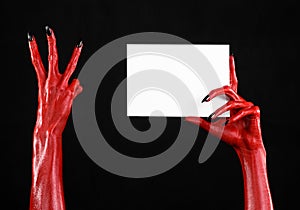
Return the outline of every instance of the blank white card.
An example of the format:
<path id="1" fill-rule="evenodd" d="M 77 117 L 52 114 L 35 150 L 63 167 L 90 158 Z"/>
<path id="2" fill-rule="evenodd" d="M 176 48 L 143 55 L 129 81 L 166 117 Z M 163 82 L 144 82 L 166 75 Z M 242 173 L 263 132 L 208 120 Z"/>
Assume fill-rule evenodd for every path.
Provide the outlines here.
<path id="1" fill-rule="evenodd" d="M 218 108 L 227 102 L 226 96 L 219 96 L 209 102 L 201 103 L 204 97 L 212 90 L 229 84 L 229 45 L 196 45 L 174 44 L 127 44 L 127 116 L 155 116 L 178 117 L 194 116 L 201 117 L 207 117 Z M 229 116 L 228 112 L 221 116 Z"/>

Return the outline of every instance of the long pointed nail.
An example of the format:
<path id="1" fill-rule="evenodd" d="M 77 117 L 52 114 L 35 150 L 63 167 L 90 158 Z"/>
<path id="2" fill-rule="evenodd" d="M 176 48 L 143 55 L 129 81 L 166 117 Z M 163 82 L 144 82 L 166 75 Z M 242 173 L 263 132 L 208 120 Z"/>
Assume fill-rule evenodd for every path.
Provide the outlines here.
<path id="1" fill-rule="evenodd" d="M 226 120 L 224 124 L 225 127 L 229 122 L 229 120 Z"/>
<path id="2" fill-rule="evenodd" d="M 77 42 L 76 47 L 78 48 L 82 47 L 83 43 L 81 39 L 80 41 Z"/>
<path id="3" fill-rule="evenodd" d="M 51 36 L 52 33 L 50 27 L 49 26 L 45 26 L 46 34 L 49 36 Z"/>
<path id="4" fill-rule="evenodd" d="M 207 100 L 209 97 L 209 96 L 210 95 L 205 96 L 201 103 L 209 101 Z"/>
<path id="5" fill-rule="evenodd" d="M 208 118 L 208 119 L 210 122 L 212 118 L 215 113 L 216 112 L 214 112 L 210 114 Z"/>
<path id="6" fill-rule="evenodd" d="M 29 42 L 33 41 L 33 36 L 29 31 L 27 34 L 28 41 L 31 41 Z"/>

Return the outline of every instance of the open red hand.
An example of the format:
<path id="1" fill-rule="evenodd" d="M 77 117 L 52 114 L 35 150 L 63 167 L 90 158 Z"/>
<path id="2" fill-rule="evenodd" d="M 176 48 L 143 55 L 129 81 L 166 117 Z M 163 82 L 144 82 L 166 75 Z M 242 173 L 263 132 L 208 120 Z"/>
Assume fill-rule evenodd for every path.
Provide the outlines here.
<path id="1" fill-rule="evenodd" d="M 62 177 L 62 141 L 61 137 L 70 112 L 73 100 L 82 90 L 78 80 L 75 78 L 69 86 L 68 82 L 71 76 L 74 71 L 82 49 L 82 42 L 79 42 L 75 48 L 67 68 L 63 74 L 59 73 L 58 66 L 58 57 L 54 32 L 48 27 L 46 27 L 49 54 L 48 57 L 48 72 L 46 72 L 40 56 L 35 38 L 28 33 L 29 46 L 31 55 L 31 59 L 37 75 L 38 83 L 38 107 L 36 124 L 34 129 L 33 140 L 32 173 L 32 181 L 30 201 L 30 210 L 65 210 Z"/>
<path id="2" fill-rule="evenodd" d="M 211 114 L 208 121 L 202 118 L 196 117 L 187 117 L 185 120 L 198 125 L 214 135 L 221 138 L 221 140 L 232 146 L 237 153 L 241 161 L 244 178 L 245 198 L 245 210 L 252 210 L 273 209 L 267 177 L 266 164 L 266 152 L 263 144 L 260 126 L 260 110 L 258 106 L 254 106 L 253 103 L 247 101 L 237 94 L 237 89 L 238 83 L 235 70 L 234 56 L 230 56 L 229 60 L 230 66 L 230 86 L 226 86 L 213 90 L 204 98 L 202 102 L 207 102 L 220 95 L 226 95 L 230 100 L 224 105 Z M 230 117 L 226 119 L 219 119 L 214 122 L 208 122 L 212 119 L 215 119 L 226 111 L 230 111 Z"/>
<path id="3" fill-rule="evenodd" d="M 78 81 L 80 80 L 74 79 L 70 85 L 68 83 L 69 79 L 74 71 L 82 49 L 82 42 L 79 42 L 75 48 L 70 61 L 64 73 L 63 74 L 59 73 L 58 66 L 58 57 L 54 32 L 48 27 L 46 27 L 49 53 L 48 60 L 48 75 L 46 72 L 39 53 L 36 41 L 34 36 L 29 35 L 29 46 L 31 54 L 31 59 L 37 75 L 39 89 L 38 100 L 38 105 L 37 122 L 35 129 L 36 132 L 42 126 L 46 126 L 48 129 L 51 124 L 51 128 L 62 132 L 70 112 L 73 99 L 83 90 Z"/>

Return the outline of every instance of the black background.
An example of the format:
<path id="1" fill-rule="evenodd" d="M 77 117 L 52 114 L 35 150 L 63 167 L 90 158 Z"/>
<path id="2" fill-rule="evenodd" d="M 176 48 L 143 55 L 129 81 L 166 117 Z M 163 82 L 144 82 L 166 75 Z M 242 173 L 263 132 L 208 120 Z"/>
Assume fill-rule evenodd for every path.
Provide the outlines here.
<path id="1" fill-rule="evenodd" d="M 298 125 L 295 119 L 298 113 L 296 99 L 298 94 L 296 85 L 299 59 L 298 36 L 296 30 L 298 26 L 299 11 L 295 1 L 274 1 L 269 3 L 260 1 L 180 1 L 176 2 L 136 1 L 94 1 L 37 2 L 29 1 L 1 3 L 1 69 L 2 117 L 1 124 L 2 136 L 1 140 L 2 182 L 5 200 L 2 205 L 8 204 L 10 209 L 28 209 L 31 178 L 32 133 L 35 122 L 37 103 L 37 83 L 35 73 L 30 60 L 26 34 L 29 29 L 36 37 L 45 65 L 47 60 L 47 47 L 44 26 L 48 25 L 55 30 L 57 39 L 61 71 L 66 67 L 75 43 L 82 37 L 85 44 L 75 75 L 79 73 L 80 69 L 92 54 L 103 45 L 115 39 L 132 33 L 153 31 L 173 34 L 186 39 L 193 43 L 229 43 L 235 56 L 239 86 L 239 95 L 261 107 L 261 120 L 264 143 L 267 151 L 267 162 L 269 181 L 275 209 L 295 209 L 294 205 L 297 201 L 297 193 L 292 191 L 298 178 L 295 171 L 300 168 L 297 162 L 297 137 Z M 243 209 L 243 180 L 239 161 L 232 148 L 221 142 L 212 157 L 201 165 L 197 161 L 207 133 L 201 130 L 197 141 L 192 150 L 182 162 L 166 173 L 146 179 L 130 179 L 110 174 L 93 163 L 85 153 L 78 142 L 70 117 L 63 135 L 64 188 L 67 209 L 112 209 L 116 208 L 133 209 L 173 209 L 177 207 L 184 209 Z M 104 82 L 106 92 L 98 98 L 97 115 L 104 120 L 108 120 L 106 134 L 111 139 L 118 135 L 113 128 L 109 128 L 109 99 L 115 87 L 125 76 L 125 66 L 122 62 L 113 69 Z M 168 147 L 174 139 L 174 132 L 178 127 L 180 119 L 168 119 L 169 123 L 164 136 L 156 146 L 147 148 L 151 151 Z M 134 125 L 140 129 L 147 129 L 147 119 L 133 119 Z M 132 153 L 139 151 L 139 146 L 125 146 L 121 149 Z"/>

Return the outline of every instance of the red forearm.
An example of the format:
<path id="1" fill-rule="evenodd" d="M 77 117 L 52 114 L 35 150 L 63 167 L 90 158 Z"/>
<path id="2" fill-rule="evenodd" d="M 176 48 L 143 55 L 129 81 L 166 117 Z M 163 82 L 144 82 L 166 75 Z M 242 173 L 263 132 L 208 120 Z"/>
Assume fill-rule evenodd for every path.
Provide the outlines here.
<path id="1" fill-rule="evenodd" d="M 269 187 L 267 175 L 266 160 L 266 153 L 264 148 L 260 148 L 256 150 L 244 150 L 236 149 L 238 155 L 241 162 L 243 174 L 244 182 L 245 210 L 269 210 L 273 209 L 273 206 Z"/>
<path id="2" fill-rule="evenodd" d="M 58 63 L 58 59 L 55 35 L 51 28 L 45 26 L 47 36 L 49 53 L 48 58 L 48 71 L 46 71 L 39 53 L 35 38 L 28 32 L 28 40 L 31 57 L 32 62 L 37 74 L 39 90 L 38 99 L 38 106 L 37 119 L 34 131 L 33 140 L 32 173 L 32 182 L 30 200 L 30 210 L 65 210 L 62 177 L 62 134 L 68 118 L 74 98 L 82 91 L 79 81 L 75 78 L 69 85 L 69 80 L 76 67 L 77 62 L 82 48 L 82 42 L 76 45 L 70 61 L 64 74 L 59 74 Z"/>
<path id="3" fill-rule="evenodd" d="M 42 130 L 34 133 L 33 142 L 32 170 L 32 183 L 30 201 L 30 210 L 65 210 L 62 177 L 62 140 L 61 135 L 55 135 L 47 130 Z"/>

